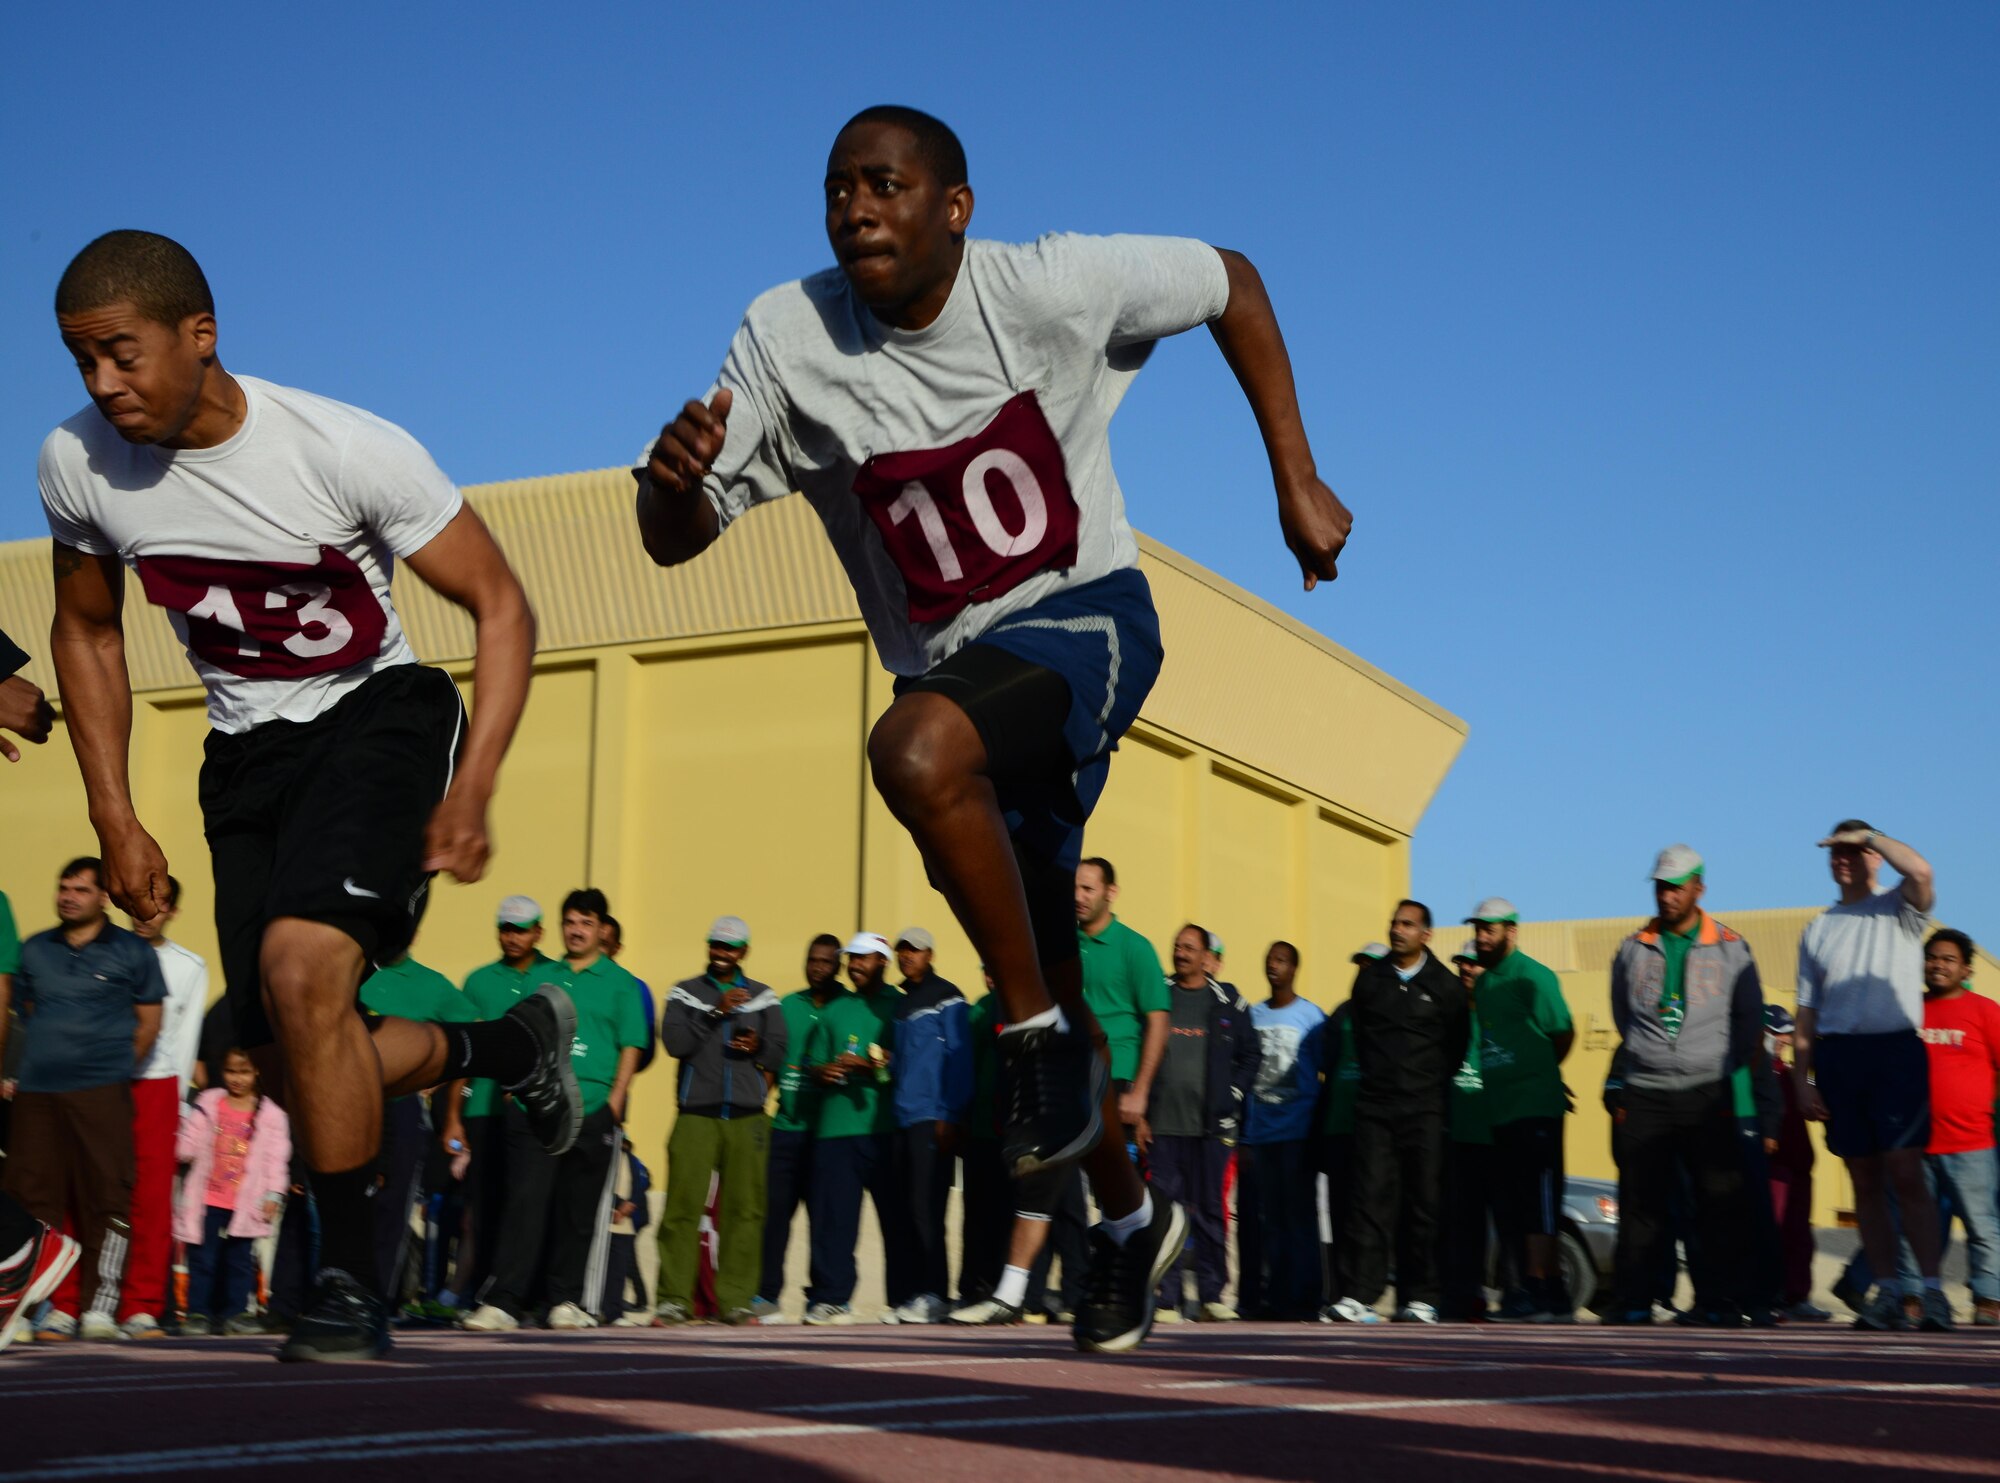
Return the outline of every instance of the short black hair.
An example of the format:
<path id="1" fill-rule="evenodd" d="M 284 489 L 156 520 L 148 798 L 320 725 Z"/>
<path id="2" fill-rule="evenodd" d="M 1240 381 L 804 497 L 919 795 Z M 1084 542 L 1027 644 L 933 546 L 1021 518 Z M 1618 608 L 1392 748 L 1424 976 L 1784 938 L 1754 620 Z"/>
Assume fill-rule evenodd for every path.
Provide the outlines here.
<path id="1" fill-rule="evenodd" d="M 1204 951 L 1210 950 L 1212 935 L 1207 929 L 1194 922 L 1187 922 L 1177 929 L 1174 935 L 1175 940 L 1184 933 L 1191 931 L 1195 932 L 1200 937 Z"/>
<path id="2" fill-rule="evenodd" d="M 169 909 L 177 909 L 181 895 L 182 886 L 177 878 L 170 874 L 167 878 L 167 905 Z"/>
<path id="3" fill-rule="evenodd" d="M 1864 820 L 1853 818 L 1849 818 L 1841 821 L 1835 825 L 1831 833 L 1836 835 L 1854 831 L 1861 831 L 1871 833 L 1876 832 L 1872 826 Z"/>
<path id="4" fill-rule="evenodd" d="M 834 934 L 823 932 L 814 937 L 809 944 L 809 954 L 812 949 L 822 947 L 831 947 L 838 953 L 843 946 L 842 939 Z"/>
<path id="5" fill-rule="evenodd" d="M 190 316 L 215 312 L 210 286 L 194 256 L 178 242 L 156 233 L 137 230 L 116 230 L 95 238 L 73 258 L 60 279 L 54 300 L 57 315 L 76 314 L 127 301 L 152 321 L 175 326 Z"/>
<path id="6" fill-rule="evenodd" d="M 606 913 L 601 916 L 601 926 L 608 929 L 613 936 L 617 939 L 622 947 L 622 926 L 616 917 Z"/>
<path id="7" fill-rule="evenodd" d="M 1434 926 L 1432 912 L 1426 904 L 1412 899 L 1406 898 L 1398 902 L 1392 913 L 1406 907 L 1412 907 L 1421 914 L 1424 927 L 1428 930 Z"/>
<path id="8" fill-rule="evenodd" d="M 576 911 L 592 914 L 602 921 L 610 918 L 610 911 L 605 894 L 599 888 L 581 888 L 569 892 L 564 898 L 561 910 L 563 915 Z"/>
<path id="9" fill-rule="evenodd" d="M 102 887 L 104 883 L 104 874 L 103 863 L 99 857 L 84 856 L 74 858 L 63 866 L 59 873 L 58 881 L 65 881 L 87 872 L 92 874 L 97 885 Z"/>
<path id="10" fill-rule="evenodd" d="M 1957 929 L 1943 928 L 1934 932 L 1926 944 L 1926 951 L 1942 942 L 1956 946 L 1965 962 L 1969 965 L 1974 961 L 1975 951 L 1973 940 L 1965 933 Z"/>
<path id="11" fill-rule="evenodd" d="M 965 152 L 959 138 L 947 124 L 931 115 L 907 106 L 885 104 L 865 108 L 850 119 L 841 131 L 862 123 L 879 123 L 903 128 L 914 137 L 919 155 L 939 183 L 947 188 L 968 183 L 969 174 Z"/>
<path id="12" fill-rule="evenodd" d="M 1293 943 L 1282 939 L 1273 941 L 1267 949 L 1267 958 L 1271 952 L 1282 949 L 1289 953 L 1295 966 L 1299 965 L 1302 960 L 1299 950 Z"/>
<path id="13" fill-rule="evenodd" d="M 1100 870 L 1106 886 L 1116 886 L 1116 873 L 1115 869 L 1109 860 L 1103 857 L 1094 856 L 1085 858 L 1079 861 L 1079 867 L 1086 865 L 1094 866 Z"/>

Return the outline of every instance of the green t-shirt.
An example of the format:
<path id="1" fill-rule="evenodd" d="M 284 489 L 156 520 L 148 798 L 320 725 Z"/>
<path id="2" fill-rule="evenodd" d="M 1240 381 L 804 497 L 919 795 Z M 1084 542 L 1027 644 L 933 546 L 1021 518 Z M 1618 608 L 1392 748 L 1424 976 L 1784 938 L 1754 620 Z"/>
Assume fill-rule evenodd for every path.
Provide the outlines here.
<path id="1" fill-rule="evenodd" d="M 361 985 L 359 996 L 363 1008 L 377 1015 L 438 1023 L 463 1023 L 478 1020 L 478 1012 L 453 983 L 442 974 L 406 956 L 395 963 L 376 968 Z"/>
<path id="2" fill-rule="evenodd" d="M 8 899 L 4 892 L 0 892 L 0 973 L 11 976 L 19 971 L 20 961 L 18 932 Z"/>
<path id="3" fill-rule="evenodd" d="M 582 1093 L 582 1112 L 587 1116 L 607 1105 L 622 1049 L 644 1049 L 650 1032 L 636 978 L 609 958 L 601 955 L 583 969 L 572 968 L 565 959 L 544 963 L 530 988 L 553 983 L 565 989 L 577 1008 L 577 1029 L 572 1048 L 572 1062 Z"/>
<path id="4" fill-rule="evenodd" d="M 1492 1141 L 1490 1112 L 1485 1094 L 1481 1047 L 1480 1021 L 1475 1010 L 1470 1019 L 1470 1034 L 1466 1056 L 1454 1078 L 1449 1098 L 1449 1141 L 1463 1144 L 1490 1145 Z"/>
<path id="5" fill-rule="evenodd" d="M 814 999 L 812 990 L 804 987 L 783 997 L 778 1004 L 786 1026 L 786 1063 L 778 1078 L 779 1101 L 770 1126 L 775 1131 L 808 1132 L 814 1127 L 821 1086 L 804 1074 L 806 1048 L 813 1028 L 825 1011 Z M 848 991 L 836 981 L 827 1008 L 848 996 Z"/>
<path id="6" fill-rule="evenodd" d="M 886 982 L 872 994 L 850 992 L 831 1002 L 811 1030 L 803 1065 L 808 1070 L 850 1052 L 866 1057 L 870 1044 L 888 1050 L 893 1040 L 893 1021 L 901 990 Z M 863 1072 L 850 1073 L 843 1084 L 819 1086 L 815 1137 L 836 1138 L 895 1131 L 894 1103 L 888 1092 L 887 1073 Z"/>
<path id="7" fill-rule="evenodd" d="M 995 1105 L 999 1068 L 997 1027 L 1000 1022 L 998 995 L 990 992 L 971 1003 L 968 1014 L 968 1025 L 972 1048 L 975 1078 L 973 1095 L 966 1118 L 966 1135 L 969 1140 L 996 1141 L 999 1137 Z"/>
<path id="8" fill-rule="evenodd" d="M 1079 927 L 1078 935 L 1085 1001 L 1097 1019 L 1107 1039 L 1112 1079 L 1128 1082 L 1137 1076 L 1146 1015 L 1170 1009 L 1171 993 L 1156 952 L 1143 936 L 1125 925 L 1114 916 L 1102 933 L 1094 937 Z"/>
<path id="9" fill-rule="evenodd" d="M 515 970 L 502 959 L 474 970 L 465 981 L 462 992 L 475 1011 L 472 1018 L 482 1021 L 500 1019 L 522 998 L 528 995 L 545 980 L 540 976 L 542 969 L 553 961 L 537 951 L 523 969 Z M 481 1078 L 470 1081 L 461 1115 L 468 1118 L 488 1116 L 500 1110 L 500 1093 L 494 1080 Z"/>
<path id="10" fill-rule="evenodd" d="M 1326 1080 L 1324 1130 L 1327 1135 L 1341 1136 L 1353 1134 L 1355 1127 L 1355 1109 L 1361 1077 L 1352 1034 L 1351 1016 L 1344 1007 L 1333 1016 L 1338 1022 L 1338 1044 Z"/>
<path id="11" fill-rule="evenodd" d="M 1562 1117 L 1568 1110 L 1552 1039 L 1572 1030 L 1572 1021 L 1553 971 L 1517 950 L 1483 973 L 1475 989 L 1483 1038 L 1481 1067 L 1491 1125 L 1498 1126 L 1526 1117 Z"/>
<path id="12" fill-rule="evenodd" d="M 1662 988 L 1658 1007 L 1669 1038 L 1677 1037 L 1685 1018 L 1685 965 L 1689 950 L 1700 933 L 1700 920 L 1698 916 L 1695 928 L 1684 934 L 1664 929 L 1659 936 L 1664 959 Z"/>

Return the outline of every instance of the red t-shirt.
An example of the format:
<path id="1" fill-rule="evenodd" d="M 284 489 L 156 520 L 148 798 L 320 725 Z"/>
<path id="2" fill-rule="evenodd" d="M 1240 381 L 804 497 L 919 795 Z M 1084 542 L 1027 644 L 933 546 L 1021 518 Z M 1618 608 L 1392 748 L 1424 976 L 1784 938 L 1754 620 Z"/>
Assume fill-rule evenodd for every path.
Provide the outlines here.
<path id="1" fill-rule="evenodd" d="M 2000 1068 L 2000 1005 L 1969 991 L 1948 999 L 1926 998 L 1923 1037 L 1927 1046 L 1930 1073 L 1931 1137 L 1927 1152 L 1936 1154 L 1968 1152 L 1993 1148 L 1996 1070 Z"/>

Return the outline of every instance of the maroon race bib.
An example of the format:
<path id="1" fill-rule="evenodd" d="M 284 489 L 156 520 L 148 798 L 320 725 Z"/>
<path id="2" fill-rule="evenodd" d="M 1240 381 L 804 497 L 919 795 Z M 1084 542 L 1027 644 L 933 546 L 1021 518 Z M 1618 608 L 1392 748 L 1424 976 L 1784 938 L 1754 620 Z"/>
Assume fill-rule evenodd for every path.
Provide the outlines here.
<path id="1" fill-rule="evenodd" d="M 135 565 L 150 602 L 183 616 L 190 652 L 203 661 L 245 679 L 298 678 L 341 670 L 378 655 L 387 626 L 386 614 L 360 567 L 339 550 L 321 545 L 318 563 L 234 561 L 171 554 L 139 557 Z"/>
<path id="2" fill-rule="evenodd" d="M 1078 511 L 1066 477 L 1062 450 L 1031 390 L 1009 400 L 986 427 L 967 439 L 939 449 L 876 455 L 860 467 L 853 485 L 904 580 L 912 622 L 947 621 L 971 603 L 995 600 L 1041 570 L 1072 567 L 1077 555 Z"/>

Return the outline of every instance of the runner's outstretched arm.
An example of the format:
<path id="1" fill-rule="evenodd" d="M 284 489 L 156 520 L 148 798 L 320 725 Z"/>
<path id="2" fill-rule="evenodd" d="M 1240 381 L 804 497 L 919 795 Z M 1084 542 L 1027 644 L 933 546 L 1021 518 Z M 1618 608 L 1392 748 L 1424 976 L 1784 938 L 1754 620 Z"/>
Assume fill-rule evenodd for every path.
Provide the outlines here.
<path id="1" fill-rule="evenodd" d="M 53 548 L 55 608 L 50 647 L 68 730 L 86 789 L 89 816 L 98 837 L 107 875 L 106 886 L 114 902 L 141 923 L 157 918 L 167 908 L 168 866 L 162 850 L 139 822 L 130 792 L 129 758 L 132 706 L 122 627 L 124 571 L 116 556 L 90 555 L 57 541 Z"/>
<path id="2" fill-rule="evenodd" d="M 536 620 L 521 585 L 484 523 L 467 505 L 434 537 L 405 563 L 435 591 L 466 610 L 475 622 L 474 703 L 463 747 L 446 797 L 433 812 L 426 831 L 424 870 L 445 870 L 461 882 L 477 881 L 484 872 L 490 852 L 486 815 L 501 763 L 525 706 L 536 642 Z"/>
<path id="3" fill-rule="evenodd" d="M 1288 352 L 1260 274 L 1245 256 L 1229 249 L 1217 249 L 1227 272 L 1230 291 L 1226 309 L 1208 326 L 1251 406 L 1267 449 L 1278 498 L 1281 530 L 1301 569 L 1305 590 L 1337 578 L 1337 562 L 1352 527 L 1352 514 L 1318 475 L 1301 415 Z"/>
<path id="4" fill-rule="evenodd" d="M 631 470 L 637 483 L 637 516 L 645 550 L 658 565 L 671 566 L 694 558 L 715 541 L 720 533 L 720 522 L 701 485 L 722 450 L 733 393 L 726 388 L 718 391 L 711 405 L 689 400 L 676 420 L 664 428 L 644 467 Z"/>

